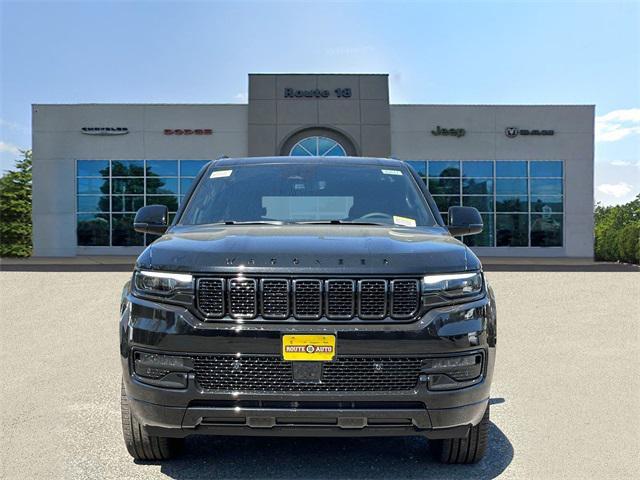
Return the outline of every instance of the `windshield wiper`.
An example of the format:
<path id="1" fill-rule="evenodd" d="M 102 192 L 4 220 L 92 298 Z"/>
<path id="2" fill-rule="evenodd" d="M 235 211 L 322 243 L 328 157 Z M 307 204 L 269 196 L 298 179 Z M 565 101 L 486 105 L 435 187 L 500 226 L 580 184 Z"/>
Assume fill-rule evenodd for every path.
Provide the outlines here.
<path id="1" fill-rule="evenodd" d="M 298 221 L 293 223 L 297 224 L 301 224 L 305 225 L 307 224 L 312 225 L 316 224 L 320 225 L 324 224 L 345 225 L 358 225 L 381 226 L 389 226 L 389 225 L 382 223 L 362 221 L 355 221 L 333 220 L 316 220 L 312 221 Z"/>
<path id="2" fill-rule="evenodd" d="M 260 221 L 237 221 L 229 220 L 227 221 L 217 222 L 206 224 L 207 225 L 284 225 L 288 222 L 278 221 L 270 221 L 266 220 Z"/>

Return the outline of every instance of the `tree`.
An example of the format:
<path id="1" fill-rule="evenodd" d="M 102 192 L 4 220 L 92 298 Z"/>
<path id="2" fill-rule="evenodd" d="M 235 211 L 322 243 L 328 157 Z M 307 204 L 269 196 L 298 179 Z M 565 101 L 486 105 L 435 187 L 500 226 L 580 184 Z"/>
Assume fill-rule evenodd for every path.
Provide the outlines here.
<path id="1" fill-rule="evenodd" d="M 598 204 L 595 209 L 595 256 L 597 260 L 629 262 L 630 263 L 640 263 L 640 194 L 635 199 L 627 204 L 607 207 Z"/>
<path id="2" fill-rule="evenodd" d="M 32 150 L 21 151 L 22 157 L 16 161 L 14 169 L 6 172 L 0 179 L 0 256 L 17 257 L 27 257 L 31 255 L 32 249 L 32 223 L 31 219 L 32 203 Z"/>

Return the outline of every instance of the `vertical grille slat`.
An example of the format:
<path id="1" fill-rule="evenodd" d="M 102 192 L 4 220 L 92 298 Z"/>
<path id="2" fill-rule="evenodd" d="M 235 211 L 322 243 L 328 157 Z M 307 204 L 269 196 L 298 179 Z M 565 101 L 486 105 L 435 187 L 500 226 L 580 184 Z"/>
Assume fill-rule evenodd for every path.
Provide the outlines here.
<path id="1" fill-rule="evenodd" d="M 294 305 L 294 316 L 299 319 L 319 319 L 322 315 L 322 281 L 313 279 L 298 279 L 293 281 Z"/>
<path id="2" fill-rule="evenodd" d="M 229 317 L 234 319 L 295 320 L 351 321 L 352 319 L 369 320 L 408 320 L 416 317 L 420 309 L 420 280 L 410 278 L 390 279 L 379 278 L 365 279 L 335 278 L 330 279 L 286 278 L 249 278 L 240 276 L 232 278 L 201 278 L 197 279 L 196 307 L 207 320 Z"/>
<path id="3" fill-rule="evenodd" d="M 262 316 L 267 319 L 281 319 L 288 318 L 290 314 L 290 294 L 289 281 L 285 279 L 262 279 L 260 284 L 261 286 L 261 294 Z"/>
<path id="4" fill-rule="evenodd" d="M 225 284 L 224 279 L 207 279 L 203 278 L 198 280 L 197 285 L 197 307 L 206 317 L 219 318 L 223 316 L 225 312 L 224 308 Z"/>
<path id="5" fill-rule="evenodd" d="M 236 318 L 254 318 L 257 314 L 257 295 L 256 280 L 247 278 L 235 278 L 229 280 L 228 291 L 229 289 L 229 309 L 231 317 Z"/>
<path id="6" fill-rule="evenodd" d="M 387 307 L 388 285 L 386 280 L 378 279 L 373 279 L 369 280 L 359 280 L 359 316 L 364 319 L 383 319 L 387 314 Z"/>
<path id="7" fill-rule="evenodd" d="M 355 310 L 355 282 L 352 280 L 328 280 L 326 283 L 326 312 L 327 318 L 334 319 L 350 319 L 354 316 Z"/>
<path id="8" fill-rule="evenodd" d="M 417 280 L 393 280 L 391 283 L 391 315 L 396 318 L 408 318 L 412 316 L 417 312 L 419 304 L 419 285 Z"/>

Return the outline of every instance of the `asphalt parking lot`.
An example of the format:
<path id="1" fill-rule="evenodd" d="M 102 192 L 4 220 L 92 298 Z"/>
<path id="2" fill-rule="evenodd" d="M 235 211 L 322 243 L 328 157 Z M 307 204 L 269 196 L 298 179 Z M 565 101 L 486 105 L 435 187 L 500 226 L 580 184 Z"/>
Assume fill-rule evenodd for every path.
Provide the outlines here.
<path id="1" fill-rule="evenodd" d="M 334 479 L 423 478 L 635 478 L 640 468 L 640 348 L 640 272 L 530 272 L 493 271 L 487 274 L 496 292 L 498 304 L 498 355 L 492 395 L 491 445 L 487 457 L 478 465 L 454 467 L 438 465 L 428 453 L 426 440 L 415 438 L 333 439 L 189 438 L 185 455 L 172 462 L 137 464 L 130 459 L 122 442 L 119 404 L 120 370 L 117 335 L 117 310 L 121 286 L 129 274 L 122 272 L 0 272 L 0 354 L 3 376 L 0 414 L 2 429 L 0 479 L 74 478 L 125 479 L 188 478 Z"/>

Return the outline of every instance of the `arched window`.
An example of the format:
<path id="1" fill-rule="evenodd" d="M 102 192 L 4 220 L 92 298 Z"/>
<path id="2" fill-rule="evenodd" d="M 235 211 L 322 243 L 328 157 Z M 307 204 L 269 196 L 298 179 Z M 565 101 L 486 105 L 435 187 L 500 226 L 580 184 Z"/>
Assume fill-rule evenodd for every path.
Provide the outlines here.
<path id="1" fill-rule="evenodd" d="M 292 148 L 290 152 L 290 156 L 346 156 L 347 154 L 343 146 L 335 140 L 326 137 L 318 136 L 311 136 L 298 141 Z"/>

